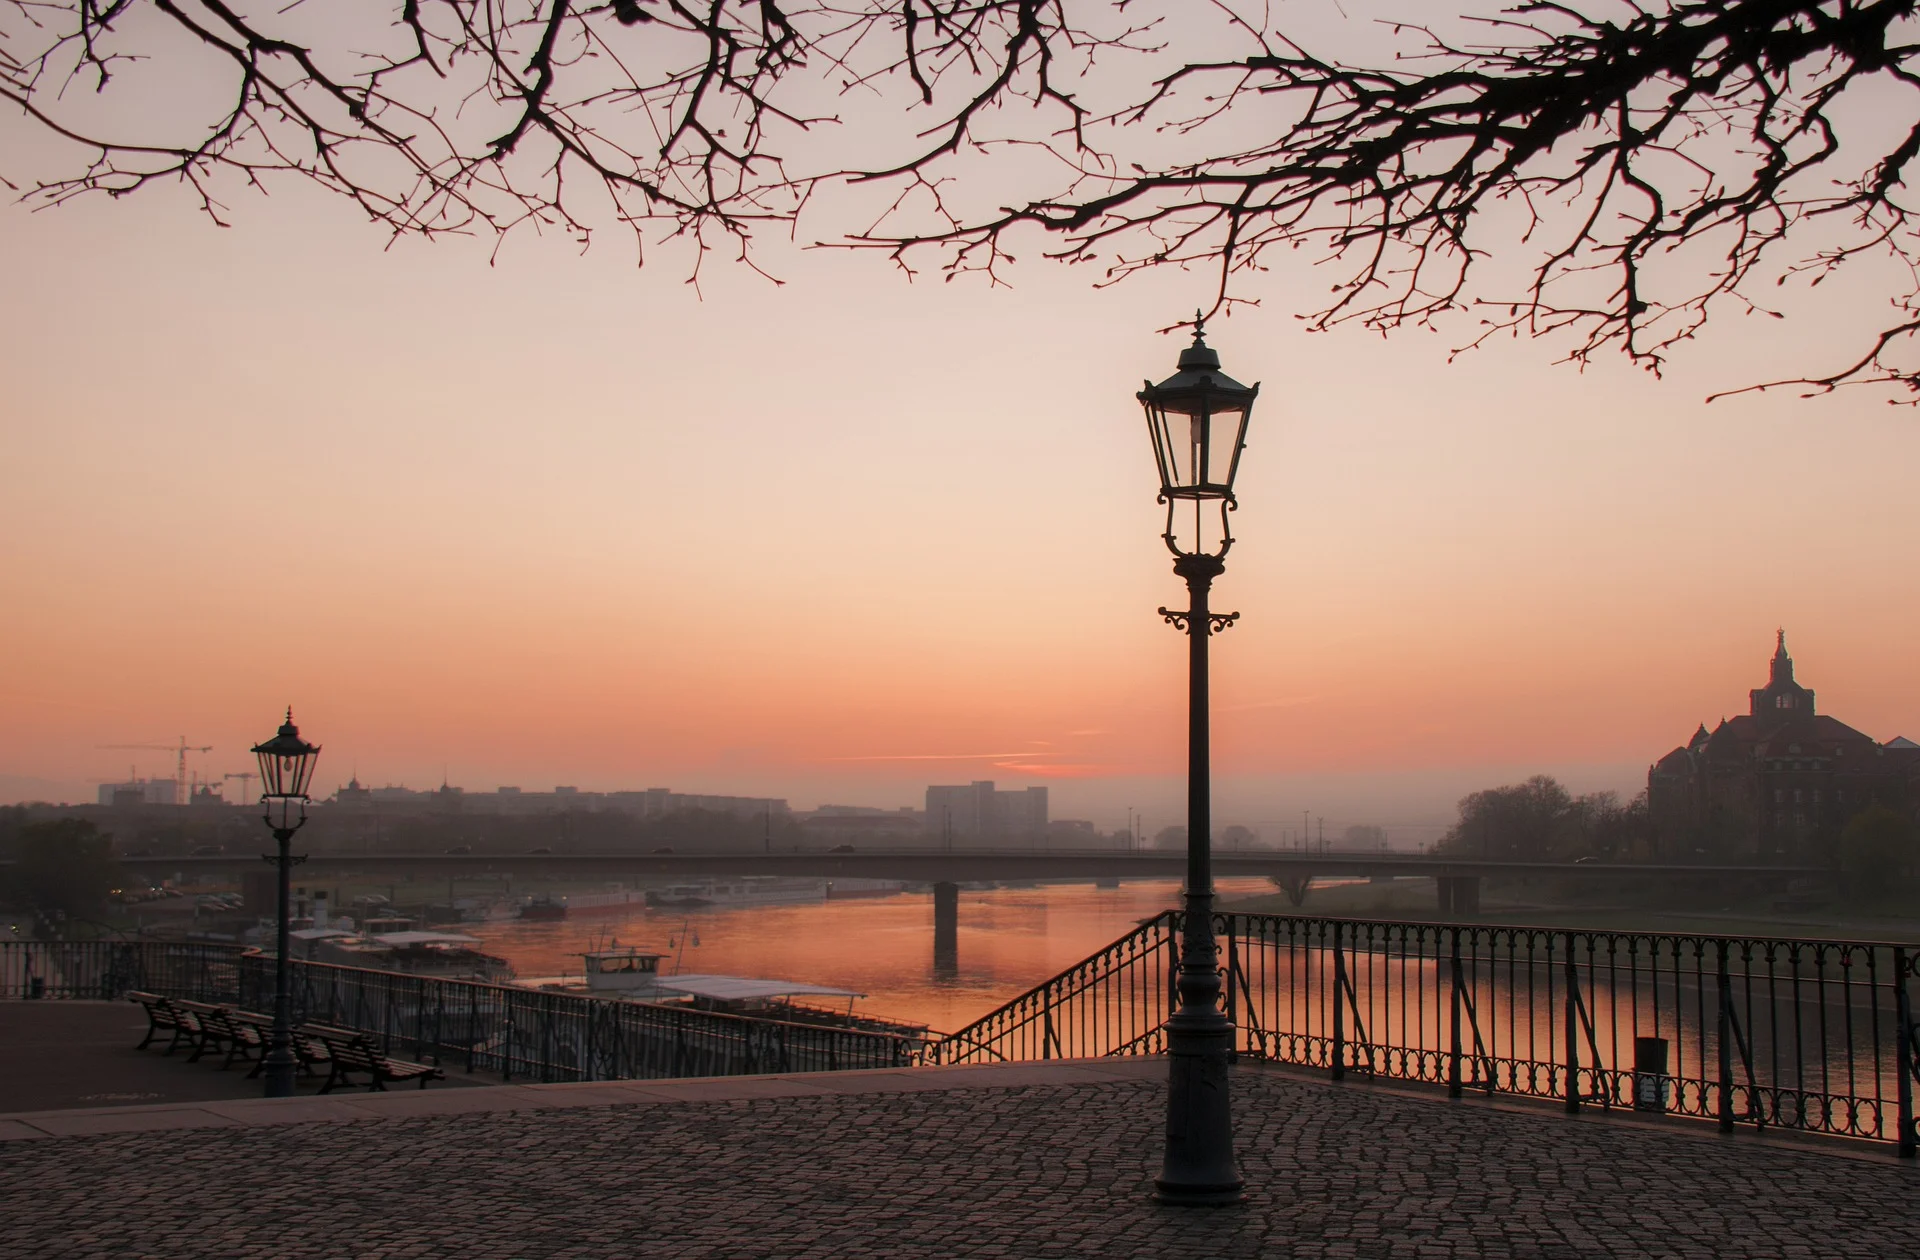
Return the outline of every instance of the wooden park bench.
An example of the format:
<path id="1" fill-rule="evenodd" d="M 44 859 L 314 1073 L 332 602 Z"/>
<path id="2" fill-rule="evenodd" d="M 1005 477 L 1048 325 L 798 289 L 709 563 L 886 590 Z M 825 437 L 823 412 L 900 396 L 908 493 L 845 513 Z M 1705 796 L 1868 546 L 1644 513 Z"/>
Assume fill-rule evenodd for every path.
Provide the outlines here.
<path id="1" fill-rule="evenodd" d="M 196 1060 L 206 1048 L 226 1050 L 222 1069 L 230 1068 L 236 1060 L 257 1063 L 250 1076 L 257 1075 L 264 1060 L 267 1041 L 266 1031 L 251 1017 L 226 1007 L 209 1007 L 193 1011 L 203 1031 L 202 1046 L 188 1061 Z"/>
<path id="2" fill-rule="evenodd" d="M 386 1084 L 417 1080 L 422 1090 L 429 1080 L 445 1080 L 445 1074 L 440 1068 L 386 1057 L 366 1034 L 346 1030 L 308 1025 L 299 1032 L 324 1046 L 329 1062 L 329 1074 L 318 1093 L 325 1094 L 338 1085 L 351 1086 L 353 1073 L 367 1075 L 369 1092 L 386 1090 Z"/>
<path id="3" fill-rule="evenodd" d="M 211 1004 L 185 1000 L 177 1000 L 172 1003 L 176 1011 L 193 1019 L 197 1024 L 199 1032 L 194 1051 L 188 1058 L 187 1062 L 198 1062 L 207 1052 L 226 1053 L 229 1065 L 239 1048 L 234 1045 L 237 1038 L 246 1035 L 237 1031 L 229 1009 Z"/>
<path id="4" fill-rule="evenodd" d="M 296 1026 L 289 1033 L 291 1047 L 296 1059 L 298 1073 L 303 1076 L 314 1076 L 316 1065 L 327 1065 L 331 1059 L 325 1045 L 312 1036 L 308 1029 Z M 251 1026 L 262 1040 L 262 1052 L 249 1075 L 249 1080 L 262 1074 L 266 1058 L 265 1047 L 270 1046 L 272 1031 L 272 1017 L 254 1012 L 234 1011 L 232 1017 Z"/>
<path id="5" fill-rule="evenodd" d="M 165 1053 L 171 1055 L 183 1040 L 195 1050 L 194 1058 L 198 1058 L 203 1029 L 197 1014 L 164 996 L 138 991 L 132 991 L 127 994 L 129 999 L 142 1005 L 150 1022 L 146 1035 L 135 1049 L 145 1049 L 163 1032 L 172 1034 Z"/>

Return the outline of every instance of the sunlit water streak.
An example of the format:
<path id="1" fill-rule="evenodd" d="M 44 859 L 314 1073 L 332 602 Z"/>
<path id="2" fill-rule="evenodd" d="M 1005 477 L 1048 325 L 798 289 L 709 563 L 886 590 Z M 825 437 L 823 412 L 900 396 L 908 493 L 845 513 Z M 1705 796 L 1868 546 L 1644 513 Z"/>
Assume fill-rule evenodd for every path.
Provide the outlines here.
<path id="1" fill-rule="evenodd" d="M 611 938 L 671 955 L 664 967 L 690 973 L 717 973 L 794 980 L 850 989 L 867 994 L 858 1011 L 952 1031 L 1098 950 L 1146 918 L 1177 905 L 1181 888 L 1177 880 L 1150 880 L 1103 888 L 1083 884 L 962 891 L 959 900 L 957 966 L 950 971 L 935 970 L 932 895 L 924 892 L 793 905 L 677 910 L 634 908 L 586 913 L 555 921 L 505 921 L 461 926 L 511 962 L 521 977 L 580 974 L 582 951 Z M 1265 880 L 1222 880 L 1217 891 L 1227 899 L 1272 892 Z"/>

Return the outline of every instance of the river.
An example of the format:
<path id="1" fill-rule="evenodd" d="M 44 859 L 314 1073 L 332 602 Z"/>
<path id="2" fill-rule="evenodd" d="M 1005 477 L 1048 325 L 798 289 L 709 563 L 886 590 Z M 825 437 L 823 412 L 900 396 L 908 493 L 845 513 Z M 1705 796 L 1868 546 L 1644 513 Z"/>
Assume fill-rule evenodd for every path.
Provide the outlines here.
<path id="1" fill-rule="evenodd" d="M 513 965 L 520 977 L 580 974 L 582 951 L 613 939 L 668 954 L 663 970 L 785 979 L 843 988 L 868 995 L 855 1008 L 861 1013 L 927 1025 L 938 1031 L 956 1030 L 1130 931 L 1139 921 L 1177 905 L 1181 888 L 1178 880 L 1140 880 L 1105 889 L 1082 883 L 960 892 L 956 967 L 935 971 L 932 893 L 910 892 L 791 905 L 669 911 L 637 907 L 592 911 L 553 921 L 508 920 L 460 926 Z M 1226 899 L 1271 892 L 1265 879 L 1220 880 L 1217 891 Z"/>

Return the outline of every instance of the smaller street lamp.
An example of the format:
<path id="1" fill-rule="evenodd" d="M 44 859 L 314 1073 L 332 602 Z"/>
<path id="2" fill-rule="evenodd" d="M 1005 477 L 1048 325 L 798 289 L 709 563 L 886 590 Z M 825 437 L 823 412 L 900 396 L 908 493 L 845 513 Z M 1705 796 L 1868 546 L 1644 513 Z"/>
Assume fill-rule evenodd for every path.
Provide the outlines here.
<path id="1" fill-rule="evenodd" d="M 1178 1008 L 1167 1021 L 1169 1087 L 1163 1168 L 1155 1184 L 1161 1202 L 1208 1206 L 1240 1201 L 1243 1184 L 1234 1156 L 1228 1076 L 1235 1029 L 1220 1008 L 1221 984 L 1212 915 L 1208 642 L 1239 616 L 1210 612 L 1207 595 L 1233 542 L 1228 514 L 1237 507 L 1233 486 L 1258 385 L 1247 387 L 1222 373 L 1218 354 L 1203 342 L 1203 318 L 1196 316 L 1193 344 L 1181 353 L 1176 374 L 1157 385 L 1149 382 L 1137 396 L 1144 408 L 1161 482 L 1159 500 L 1168 506 L 1164 541 L 1174 556 L 1174 571 L 1188 585 L 1190 601 L 1187 611 L 1158 610 L 1190 640 L 1188 850 L 1185 903 L 1177 980 Z"/>
<path id="2" fill-rule="evenodd" d="M 290 854 L 290 839 L 306 822 L 307 791 L 320 748 L 303 740 L 292 721 L 290 707 L 275 737 L 254 747 L 263 785 L 264 818 L 278 845 L 278 854 L 264 857 L 278 866 L 277 946 L 273 1022 L 263 1068 L 266 1097 L 285 1097 L 294 1094 L 297 1061 L 292 1050 L 290 1008 L 289 923 L 291 912 L 290 876 L 292 867 L 305 859 Z"/>

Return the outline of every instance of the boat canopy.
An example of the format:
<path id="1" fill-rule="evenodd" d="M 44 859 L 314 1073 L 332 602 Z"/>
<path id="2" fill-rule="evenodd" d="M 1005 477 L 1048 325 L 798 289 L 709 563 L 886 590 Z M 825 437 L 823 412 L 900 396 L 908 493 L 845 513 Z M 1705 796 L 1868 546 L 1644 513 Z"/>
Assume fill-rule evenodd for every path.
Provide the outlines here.
<path id="1" fill-rule="evenodd" d="M 405 946 L 435 944 L 480 944 L 480 938 L 459 934 L 415 930 L 395 932 L 376 935 L 371 938 L 379 944 L 393 946 Z"/>
<path id="2" fill-rule="evenodd" d="M 353 936 L 357 933 L 341 929 L 331 928 L 309 928 L 289 931 L 289 937 L 296 940 L 309 941 L 325 939 L 334 939 Z"/>
<path id="3" fill-rule="evenodd" d="M 782 980 L 717 975 L 683 974 L 660 978 L 657 983 L 660 988 L 711 1000 L 738 1001 L 777 997 L 804 996 L 822 996 L 860 998 L 866 994 L 844 989 Z"/>

